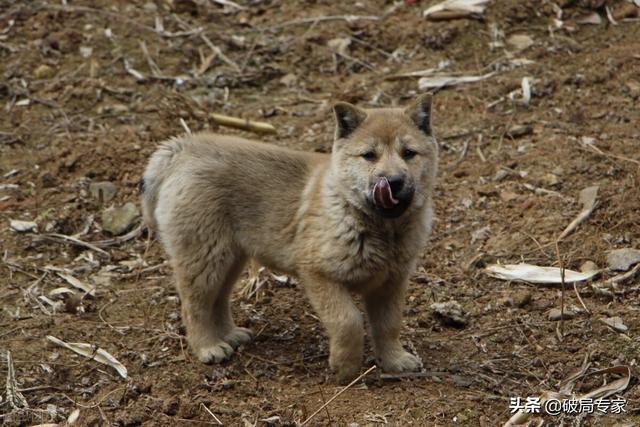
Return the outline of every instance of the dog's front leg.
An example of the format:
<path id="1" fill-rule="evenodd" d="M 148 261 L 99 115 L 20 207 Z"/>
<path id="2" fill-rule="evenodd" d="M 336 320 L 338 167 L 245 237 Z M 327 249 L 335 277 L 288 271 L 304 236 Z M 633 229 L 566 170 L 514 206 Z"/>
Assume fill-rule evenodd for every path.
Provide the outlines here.
<path id="1" fill-rule="evenodd" d="M 400 332 L 402 325 L 402 320 L 405 294 L 408 283 L 407 277 L 388 280 L 379 287 L 364 295 L 365 304 L 371 328 L 372 339 L 377 361 L 384 371 L 393 372 L 415 371 L 422 367 L 420 359 L 405 350 L 400 341 Z"/>
<path id="2" fill-rule="evenodd" d="M 352 297 L 344 286 L 326 279 L 314 274 L 302 274 L 303 285 L 312 305 L 328 334 L 330 343 L 330 350 L 329 365 L 336 374 L 337 380 L 341 383 L 345 383 L 352 379 L 359 373 L 362 363 L 364 347 L 364 327 L 362 315 L 354 303 Z"/>

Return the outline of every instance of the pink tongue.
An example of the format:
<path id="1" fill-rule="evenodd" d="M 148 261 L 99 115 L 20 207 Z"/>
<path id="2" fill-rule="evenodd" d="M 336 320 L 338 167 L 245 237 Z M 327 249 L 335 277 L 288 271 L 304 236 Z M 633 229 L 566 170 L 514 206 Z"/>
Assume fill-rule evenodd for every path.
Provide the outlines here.
<path id="1" fill-rule="evenodd" d="M 373 190 L 373 199 L 375 205 L 387 209 L 393 208 L 399 201 L 393 197 L 391 189 L 388 181 L 386 177 L 380 177 L 376 183 Z"/>

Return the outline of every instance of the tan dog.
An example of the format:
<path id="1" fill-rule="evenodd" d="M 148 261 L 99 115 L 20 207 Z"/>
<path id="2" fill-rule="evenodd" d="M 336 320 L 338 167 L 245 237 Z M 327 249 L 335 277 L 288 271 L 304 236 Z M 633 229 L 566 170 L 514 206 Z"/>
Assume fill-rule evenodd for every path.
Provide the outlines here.
<path id="1" fill-rule="evenodd" d="M 408 108 L 362 110 L 348 103 L 338 103 L 334 108 L 337 123 L 332 155 L 298 152 L 230 136 L 202 134 L 173 139 L 163 144 L 152 156 L 145 172 L 143 184 L 143 207 L 147 223 L 156 228 L 174 269 L 189 344 L 199 359 L 204 363 L 219 362 L 230 357 L 236 347 L 251 340 L 253 332 L 235 325 L 230 310 L 230 293 L 247 260 L 252 257 L 268 267 L 297 277 L 327 331 L 330 341 L 330 364 L 341 382 L 353 378 L 361 368 L 364 343 L 363 317 L 351 298 L 351 291 L 362 295 L 371 326 L 371 335 L 377 360 L 384 370 L 395 372 L 419 369 L 420 360 L 403 349 L 399 339 L 405 290 L 430 231 L 432 215 L 432 194 L 437 164 L 437 144 L 431 132 L 431 96 L 423 95 Z"/>

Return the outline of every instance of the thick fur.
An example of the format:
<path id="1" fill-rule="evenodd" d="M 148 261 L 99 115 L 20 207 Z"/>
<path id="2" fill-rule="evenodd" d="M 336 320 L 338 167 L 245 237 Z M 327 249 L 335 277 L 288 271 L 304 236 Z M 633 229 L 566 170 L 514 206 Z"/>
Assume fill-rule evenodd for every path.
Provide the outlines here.
<path id="1" fill-rule="evenodd" d="M 432 215 L 432 192 L 436 174 L 437 145 L 430 133 L 430 97 L 422 97 L 406 109 L 384 109 L 362 110 L 349 104 L 339 104 L 334 108 L 338 125 L 332 155 L 298 152 L 230 136 L 202 134 L 172 139 L 162 144 L 152 156 L 143 177 L 143 210 L 147 223 L 156 229 L 174 269 L 189 344 L 198 358 L 205 363 L 219 362 L 231 356 L 236 347 L 251 340 L 252 331 L 235 326 L 230 309 L 231 290 L 249 257 L 275 270 L 296 276 L 327 331 L 330 342 L 330 364 L 341 382 L 353 378 L 361 369 L 364 341 L 363 318 L 353 301 L 351 293 L 362 294 L 371 327 L 371 335 L 377 360 L 382 368 L 389 371 L 416 370 L 420 365 L 419 359 L 404 350 L 399 340 L 405 291 L 412 272 L 430 231 Z M 370 196 L 377 177 L 402 174 L 415 193 L 408 208 L 397 218 L 385 218 L 370 204 Z M 412 159 L 402 158 L 407 146 L 417 153 Z M 375 150 L 375 160 L 363 158 L 363 150 Z"/>

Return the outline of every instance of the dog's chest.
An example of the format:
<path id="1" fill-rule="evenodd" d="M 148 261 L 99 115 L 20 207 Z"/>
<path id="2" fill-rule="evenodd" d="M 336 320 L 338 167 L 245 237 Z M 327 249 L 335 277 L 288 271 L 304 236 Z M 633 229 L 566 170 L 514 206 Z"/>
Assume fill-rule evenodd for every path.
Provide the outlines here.
<path id="1" fill-rule="evenodd" d="M 375 230 L 368 230 L 348 223 L 344 223 L 334 229 L 333 238 L 325 245 L 324 256 L 326 266 L 338 280 L 358 286 L 364 284 L 386 280 L 392 272 L 396 271 L 409 263 L 412 258 L 406 249 L 404 239 L 394 233 Z"/>

